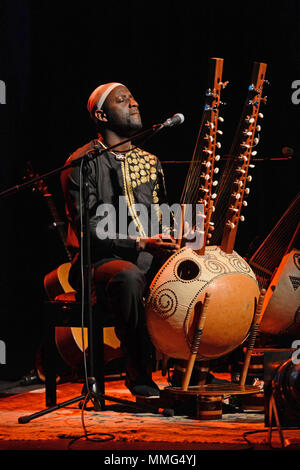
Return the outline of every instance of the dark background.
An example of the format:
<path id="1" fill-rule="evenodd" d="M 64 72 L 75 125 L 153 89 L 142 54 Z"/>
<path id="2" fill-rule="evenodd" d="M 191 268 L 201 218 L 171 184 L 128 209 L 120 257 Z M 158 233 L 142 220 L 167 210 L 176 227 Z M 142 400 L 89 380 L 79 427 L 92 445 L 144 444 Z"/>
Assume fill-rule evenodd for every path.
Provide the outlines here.
<path id="1" fill-rule="evenodd" d="M 69 2 L 12 0 L 0 2 L 1 25 L 0 79 L 6 82 L 6 105 L 0 105 L 1 164 L 0 191 L 21 183 L 26 172 L 26 162 L 30 160 L 34 169 L 41 174 L 62 165 L 73 151 L 95 136 L 86 109 L 86 102 L 91 91 L 101 83 L 117 81 L 126 84 L 139 102 L 145 127 L 160 122 L 178 112 L 185 114 L 185 121 L 182 126 L 162 132 L 147 144 L 147 148 L 164 160 L 187 160 L 191 158 L 201 118 L 208 73 L 208 64 L 211 57 L 224 58 L 223 78 L 230 81 L 222 96 L 227 105 L 222 111 L 223 118 L 222 156 L 229 151 L 245 98 L 254 60 L 267 63 L 267 78 L 271 83 L 265 90 L 269 102 L 263 109 L 264 116 L 258 154 L 265 162 L 258 162 L 253 172 L 253 182 L 245 223 L 239 228 L 236 249 L 243 257 L 253 241 L 264 239 L 298 192 L 299 143 L 298 134 L 300 105 L 291 103 L 292 81 L 300 79 L 299 2 L 288 0 L 284 2 L 262 1 L 253 5 L 246 2 L 217 2 L 129 1 L 101 1 Z M 1 219 L 0 338 L 7 345 L 7 365 L 0 365 L 0 377 L 16 379 L 33 367 L 35 350 L 40 340 L 44 275 L 66 260 L 62 246 L 56 233 L 49 229 L 51 218 L 44 199 L 40 194 L 27 189 L 1 200 Z M 164 164 L 170 202 L 179 202 L 188 165 L 179 164 Z M 62 217 L 64 208 L 58 176 L 46 182 Z M 290 160 L 270 160 L 281 156 L 284 146 L 294 149 L 294 157 Z"/>

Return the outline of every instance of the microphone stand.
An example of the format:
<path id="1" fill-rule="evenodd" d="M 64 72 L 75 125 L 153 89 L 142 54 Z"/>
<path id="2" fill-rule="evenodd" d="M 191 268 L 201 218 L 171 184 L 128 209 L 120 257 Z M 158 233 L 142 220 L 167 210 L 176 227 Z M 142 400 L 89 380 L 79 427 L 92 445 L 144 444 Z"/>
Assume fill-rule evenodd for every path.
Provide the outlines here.
<path id="1" fill-rule="evenodd" d="M 21 417 L 17 420 L 21 424 L 27 423 L 34 419 L 66 406 L 85 399 L 88 394 L 94 405 L 94 409 L 98 411 L 105 408 L 105 399 L 119 403 L 123 403 L 140 409 L 142 408 L 147 411 L 154 411 L 153 408 L 137 406 L 132 401 L 120 400 L 104 395 L 104 377 L 99 377 L 97 373 L 99 370 L 99 359 L 101 359 L 101 351 L 94 345 L 98 343 L 95 340 L 97 332 L 95 328 L 95 324 L 101 324 L 97 320 L 92 306 L 91 293 L 91 264 L 90 241 L 89 210 L 89 189 L 88 182 L 89 162 L 103 153 L 112 150 L 116 147 L 140 137 L 146 136 L 152 132 L 154 134 L 165 127 L 165 123 L 154 125 L 150 128 L 133 135 L 133 136 L 107 148 L 98 147 L 67 165 L 65 165 L 34 178 L 19 185 L 16 185 L 0 193 L 0 198 L 9 196 L 34 185 L 36 181 L 47 179 L 64 171 L 72 167 L 80 165 L 82 169 L 83 186 L 83 212 L 81 234 L 82 263 L 84 275 L 83 300 L 84 318 L 87 319 L 88 331 L 89 351 L 88 358 L 89 372 L 86 385 L 87 389 L 87 393 L 62 403 L 30 415 Z"/>
<path id="2" fill-rule="evenodd" d="M 68 169 L 75 166 L 79 166 L 83 160 L 91 160 L 105 152 L 113 150 L 113 149 L 134 139 L 145 136 L 151 132 L 156 133 L 164 127 L 163 123 L 162 124 L 154 125 L 150 128 L 133 135 L 131 137 L 111 146 L 106 148 L 98 147 L 95 149 L 90 151 L 86 154 L 67 165 L 64 165 L 48 172 L 31 179 L 19 185 L 16 185 L 1 192 L 0 194 L 0 198 L 10 196 L 22 190 L 32 186 L 38 181 L 47 179 Z"/>

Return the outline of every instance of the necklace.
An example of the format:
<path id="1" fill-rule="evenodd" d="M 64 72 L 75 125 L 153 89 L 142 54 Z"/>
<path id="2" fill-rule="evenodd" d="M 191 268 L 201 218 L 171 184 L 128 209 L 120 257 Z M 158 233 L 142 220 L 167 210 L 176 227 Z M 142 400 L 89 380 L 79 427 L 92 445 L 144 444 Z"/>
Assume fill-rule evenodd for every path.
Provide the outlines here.
<path id="1" fill-rule="evenodd" d="M 116 160 L 123 161 L 126 159 L 126 154 L 131 151 L 132 147 L 132 145 L 127 151 L 123 152 L 115 152 L 111 150 L 110 151 L 115 157 Z M 103 146 L 104 149 L 107 149 L 107 146 L 104 145 L 102 141 L 98 139 L 99 143 Z"/>

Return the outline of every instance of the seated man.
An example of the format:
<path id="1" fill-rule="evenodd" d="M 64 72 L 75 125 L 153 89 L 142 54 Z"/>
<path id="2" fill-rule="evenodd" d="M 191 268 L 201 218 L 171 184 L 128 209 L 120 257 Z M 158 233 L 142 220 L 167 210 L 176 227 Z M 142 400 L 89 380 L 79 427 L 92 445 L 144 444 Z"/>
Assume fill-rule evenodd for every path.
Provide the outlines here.
<path id="1" fill-rule="evenodd" d="M 113 316 L 117 335 L 120 340 L 126 363 L 126 384 L 133 395 L 159 396 L 159 389 L 152 379 L 152 363 L 151 354 L 153 349 L 147 332 L 143 299 L 150 281 L 162 263 L 179 248 L 171 237 L 167 242 L 162 240 L 161 229 L 153 236 L 152 226 L 160 224 L 159 205 L 166 202 L 164 178 L 160 162 L 154 155 L 133 146 L 128 139 L 142 128 L 142 124 L 138 104 L 126 86 L 115 82 L 102 85 L 95 89 L 88 100 L 88 110 L 97 130 L 97 137 L 73 153 L 66 162 L 66 165 L 99 146 L 103 149 L 116 145 L 112 151 L 105 151 L 89 161 L 89 206 L 92 268 L 94 285 L 100 301 L 108 306 Z M 72 249 L 74 254 L 69 281 L 76 290 L 80 291 L 80 174 L 79 166 L 75 166 L 62 172 L 61 179 L 66 205 L 66 212 L 69 224 L 68 233 L 68 244 Z M 147 214 L 142 217 L 137 210 L 137 204 L 143 205 Z"/>

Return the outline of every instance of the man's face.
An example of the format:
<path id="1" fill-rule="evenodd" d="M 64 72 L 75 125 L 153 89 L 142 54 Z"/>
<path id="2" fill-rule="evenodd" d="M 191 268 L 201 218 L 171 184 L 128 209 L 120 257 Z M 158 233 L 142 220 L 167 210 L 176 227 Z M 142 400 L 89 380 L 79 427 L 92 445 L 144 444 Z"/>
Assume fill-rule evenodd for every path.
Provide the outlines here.
<path id="1" fill-rule="evenodd" d="M 106 99 L 103 107 L 107 120 L 107 127 L 113 130 L 121 136 L 128 137 L 133 134 L 138 130 L 142 128 L 142 123 L 140 114 L 138 104 L 128 89 L 123 86 L 119 86 L 113 89 Z"/>

